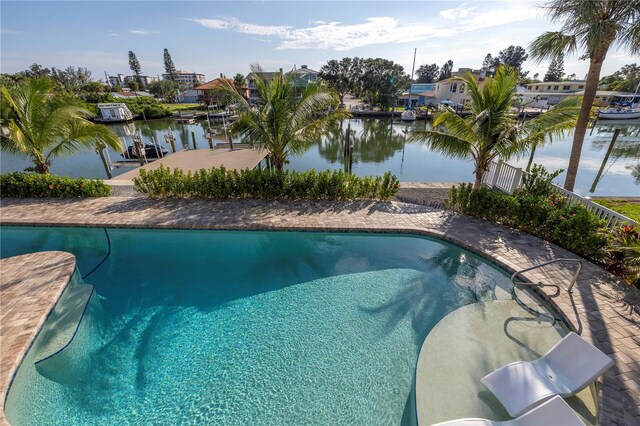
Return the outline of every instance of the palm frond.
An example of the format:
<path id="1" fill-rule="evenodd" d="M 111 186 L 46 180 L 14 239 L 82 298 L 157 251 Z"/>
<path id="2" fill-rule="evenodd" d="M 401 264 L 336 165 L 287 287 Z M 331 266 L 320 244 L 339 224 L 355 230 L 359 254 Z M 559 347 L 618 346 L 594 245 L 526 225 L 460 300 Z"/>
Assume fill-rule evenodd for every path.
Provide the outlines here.
<path id="1" fill-rule="evenodd" d="M 28 80 L 25 84 L 9 90 L 3 87 L 0 92 L 2 98 L 2 104 L 9 108 L 4 124 L 8 130 L 8 135 L 2 138 L 0 147 L 5 151 L 24 154 L 34 160 L 37 164 L 54 157 L 77 152 L 81 150 L 94 147 L 96 143 L 103 143 L 115 149 L 121 149 L 121 144 L 116 134 L 105 126 L 93 123 L 87 120 L 91 112 L 83 108 L 75 106 L 57 106 L 49 102 L 49 97 L 53 84 L 50 79 L 43 77 L 37 77 Z"/>
<path id="2" fill-rule="evenodd" d="M 556 31 L 554 32 L 546 32 L 534 39 L 529 46 L 528 52 L 530 57 L 535 63 L 539 63 L 545 60 L 549 60 L 554 58 L 561 54 L 572 54 L 576 52 L 578 48 L 576 35 L 566 34 L 561 31 Z"/>
<path id="3" fill-rule="evenodd" d="M 459 158 L 463 159 L 476 158 L 473 149 L 473 143 L 467 140 L 458 137 L 448 133 L 431 130 L 426 130 L 424 131 L 414 131 L 409 137 L 410 141 L 422 144 L 433 150 L 454 158 Z"/>

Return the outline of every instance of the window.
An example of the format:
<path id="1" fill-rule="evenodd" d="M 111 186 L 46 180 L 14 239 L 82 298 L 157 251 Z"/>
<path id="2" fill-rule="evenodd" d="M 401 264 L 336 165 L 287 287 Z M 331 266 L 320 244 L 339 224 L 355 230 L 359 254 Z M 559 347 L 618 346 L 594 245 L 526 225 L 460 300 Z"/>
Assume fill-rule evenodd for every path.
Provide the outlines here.
<path id="1" fill-rule="evenodd" d="M 578 89 L 584 89 L 584 85 L 580 85 L 579 84 Z"/>
<path id="2" fill-rule="evenodd" d="M 536 92 L 537 91 L 539 90 L 539 86 L 536 85 L 535 88 Z"/>
<path id="3" fill-rule="evenodd" d="M 555 85 L 553 89 L 555 91 L 559 90 L 559 85 Z"/>
<path id="4" fill-rule="evenodd" d="M 465 84 L 463 83 L 460 84 L 459 93 L 464 93 L 465 89 Z"/>
<path id="5" fill-rule="evenodd" d="M 563 88 L 563 90 L 568 91 L 566 90 L 570 90 L 570 86 L 568 85 L 564 85 Z"/>
<path id="6" fill-rule="evenodd" d="M 547 87 L 548 92 L 550 89 L 551 91 L 551 86 L 550 85 L 548 86 Z"/>
<path id="7" fill-rule="evenodd" d="M 451 92 L 455 93 L 457 90 L 457 83 L 453 83 L 450 87 L 450 92 Z"/>

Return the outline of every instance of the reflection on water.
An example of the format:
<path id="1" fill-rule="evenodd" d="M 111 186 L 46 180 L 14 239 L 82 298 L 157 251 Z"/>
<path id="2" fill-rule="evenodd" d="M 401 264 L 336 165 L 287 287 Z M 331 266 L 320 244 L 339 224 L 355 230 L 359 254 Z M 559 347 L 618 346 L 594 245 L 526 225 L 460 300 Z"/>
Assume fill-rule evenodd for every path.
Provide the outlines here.
<path id="1" fill-rule="evenodd" d="M 402 181 L 424 181 L 449 182 L 472 181 L 473 166 L 470 160 L 451 159 L 418 144 L 405 143 L 407 134 L 415 129 L 423 129 L 430 124 L 423 121 L 407 124 L 399 121 L 370 119 L 351 119 L 337 124 L 304 151 L 293 153 L 288 168 L 293 170 L 324 169 L 344 169 L 344 144 L 345 132 L 349 129 L 350 143 L 353 147 L 353 172 L 358 175 L 379 175 L 390 170 Z M 586 136 L 576 186 L 578 192 L 587 195 L 601 167 L 616 126 L 622 129 L 602 172 L 593 195 L 640 196 L 640 124 L 609 123 L 603 122 Z M 171 129 L 176 139 L 176 149 L 193 149 L 193 137 L 199 149 L 208 149 L 208 143 L 204 136 L 207 120 L 191 124 L 180 124 L 170 119 L 110 125 L 127 144 L 131 146 L 131 136 L 139 130 L 144 141 L 149 143 L 154 138 L 167 148 L 164 135 Z M 74 157 L 55 159 L 52 169 L 53 173 L 77 176 L 104 178 L 105 172 L 98 156 L 91 150 Z M 573 136 L 569 135 L 537 150 L 534 161 L 544 165 L 548 170 L 566 169 Z M 0 164 L 3 173 L 23 169 L 29 166 L 29 160 L 2 152 Z M 528 158 L 528 154 L 518 158 L 512 158 L 509 163 L 525 168 Z M 219 136 L 218 141 L 222 141 L 224 132 L 220 123 L 211 123 Z M 111 160 L 116 161 L 121 159 L 119 153 L 110 151 Z M 114 176 L 130 170 L 122 167 L 113 171 Z M 560 175 L 556 181 L 563 182 L 564 176 Z"/>

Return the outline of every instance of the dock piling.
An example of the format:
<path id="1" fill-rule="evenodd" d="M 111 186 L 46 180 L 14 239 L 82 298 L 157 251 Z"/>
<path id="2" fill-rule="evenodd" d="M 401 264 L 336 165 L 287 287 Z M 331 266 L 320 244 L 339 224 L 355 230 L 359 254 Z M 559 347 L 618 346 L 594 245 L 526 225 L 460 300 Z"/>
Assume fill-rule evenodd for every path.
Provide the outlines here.
<path id="1" fill-rule="evenodd" d="M 193 148 L 194 150 L 197 149 L 196 139 L 195 137 L 195 133 L 193 130 L 191 133 L 192 138 Z"/>

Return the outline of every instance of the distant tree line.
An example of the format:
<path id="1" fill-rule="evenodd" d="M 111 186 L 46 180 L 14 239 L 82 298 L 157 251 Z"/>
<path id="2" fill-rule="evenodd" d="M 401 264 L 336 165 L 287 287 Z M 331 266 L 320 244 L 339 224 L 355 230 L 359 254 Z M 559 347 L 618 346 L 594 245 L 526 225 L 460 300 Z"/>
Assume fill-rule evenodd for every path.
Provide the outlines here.
<path id="1" fill-rule="evenodd" d="M 599 86 L 608 90 L 634 93 L 640 83 L 640 66 L 635 63 L 624 65 L 620 70 L 619 70 L 610 75 L 604 77 L 599 81 Z"/>
<path id="2" fill-rule="evenodd" d="M 322 66 L 319 72 L 319 78 L 335 91 L 339 95 L 341 105 L 347 93 L 363 98 L 371 105 L 376 105 L 384 109 L 388 109 L 393 105 L 393 101 L 401 92 L 407 88 L 410 82 L 410 76 L 405 73 L 403 67 L 390 60 L 379 58 L 372 58 L 346 57 L 340 60 L 330 60 L 326 65 Z"/>

